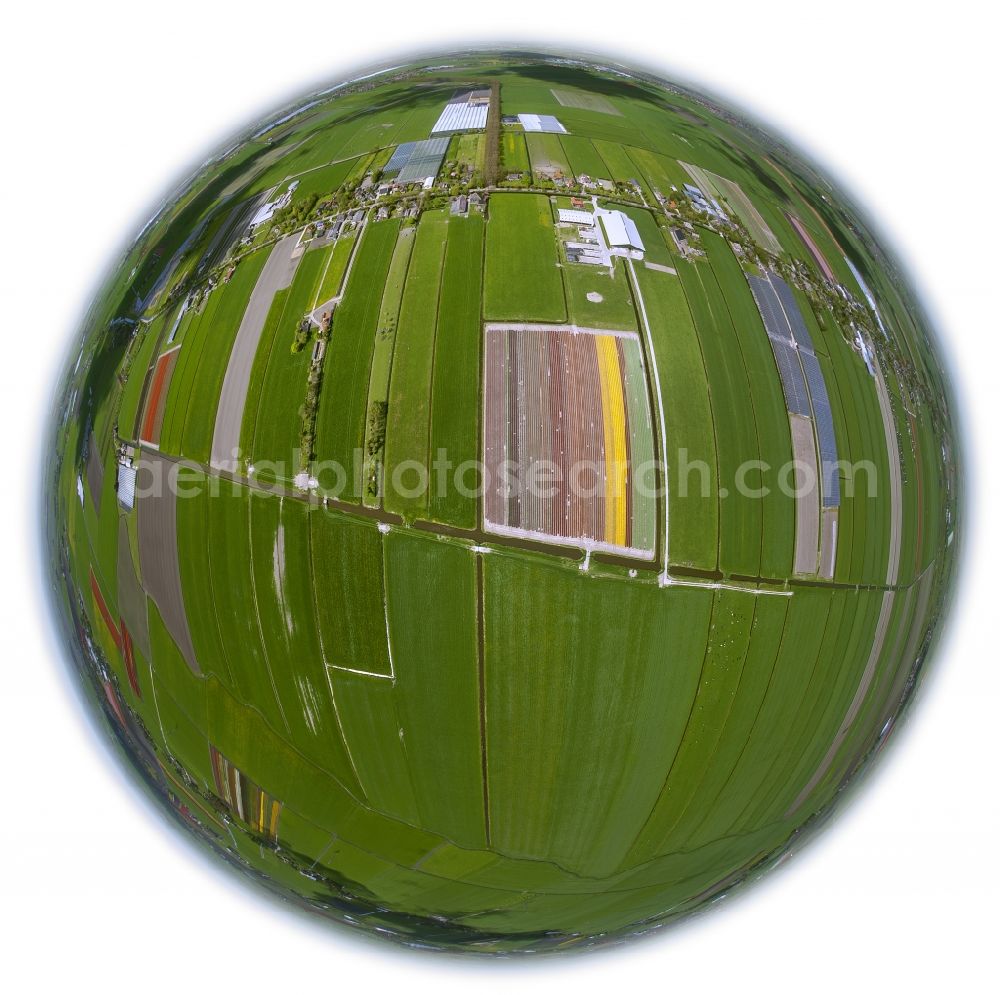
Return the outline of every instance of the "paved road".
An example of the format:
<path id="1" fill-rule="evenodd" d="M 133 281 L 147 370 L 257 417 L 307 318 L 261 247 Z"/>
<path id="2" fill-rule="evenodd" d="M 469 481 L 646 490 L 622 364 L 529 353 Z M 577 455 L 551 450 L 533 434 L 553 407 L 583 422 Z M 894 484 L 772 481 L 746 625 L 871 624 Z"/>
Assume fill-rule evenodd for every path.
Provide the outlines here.
<path id="1" fill-rule="evenodd" d="M 271 251 L 250 297 L 234 342 L 221 391 L 212 444 L 211 465 L 214 469 L 234 470 L 238 463 L 238 452 L 246 395 L 254 359 L 259 341 L 270 306 L 277 291 L 287 288 L 291 283 L 302 253 L 295 250 L 299 237 L 298 233 L 287 236 L 277 243 Z"/>

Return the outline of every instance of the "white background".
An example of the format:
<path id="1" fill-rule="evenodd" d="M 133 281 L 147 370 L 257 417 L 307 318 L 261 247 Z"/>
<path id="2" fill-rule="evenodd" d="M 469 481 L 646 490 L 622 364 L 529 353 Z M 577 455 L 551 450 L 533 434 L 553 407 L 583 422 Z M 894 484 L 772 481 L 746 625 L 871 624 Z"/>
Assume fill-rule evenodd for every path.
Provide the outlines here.
<path id="1" fill-rule="evenodd" d="M 367 991 L 549 990 L 788 991 L 983 989 L 995 970 L 998 817 L 995 731 L 1000 721 L 996 643 L 996 470 L 998 319 L 997 27 L 980 3 L 777 2 L 520 4 L 426 3 L 217 3 L 172 0 L 157 4 L 32 4 L 5 8 L 2 74 L 2 412 L 6 570 L 1 577 L 5 637 L 0 703 L 1 944 L 5 990 L 195 991 L 341 989 L 353 983 Z M 515 41 L 602 52 L 689 79 L 739 102 L 799 141 L 867 206 L 908 265 L 941 331 L 966 419 L 968 486 L 986 497 L 969 505 L 969 553 L 947 638 L 913 717 L 871 782 L 832 829 L 767 882 L 694 923 L 620 951 L 528 963 L 481 963 L 409 953 L 317 926 L 277 908 L 199 858 L 142 803 L 83 719 L 47 627 L 35 546 L 40 431 L 69 336 L 113 253 L 155 208 L 159 194 L 233 131 L 304 89 L 418 47 L 461 50 L 470 42 Z"/>

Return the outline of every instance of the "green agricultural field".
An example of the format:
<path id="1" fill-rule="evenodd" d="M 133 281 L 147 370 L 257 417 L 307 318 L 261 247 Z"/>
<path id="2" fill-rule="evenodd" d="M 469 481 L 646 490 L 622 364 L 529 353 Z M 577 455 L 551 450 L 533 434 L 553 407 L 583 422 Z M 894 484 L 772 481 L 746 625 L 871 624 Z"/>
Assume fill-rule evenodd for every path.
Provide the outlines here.
<path id="1" fill-rule="evenodd" d="M 564 264 L 562 273 L 565 286 L 569 321 L 585 327 L 604 328 L 619 330 L 634 330 L 638 328 L 636 313 L 624 263 L 620 259 L 615 261 L 613 276 L 606 268 L 587 264 Z M 600 300 L 591 300 L 588 295 L 598 296 Z"/>
<path id="2" fill-rule="evenodd" d="M 456 469 L 479 458 L 480 348 L 482 329 L 484 227 L 489 230 L 480 217 L 474 217 L 450 222 L 438 306 L 438 322 L 434 353 L 434 368 L 431 397 L 430 455 L 433 461 L 441 451 Z M 475 499 L 461 494 L 450 485 L 444 494 L 431 493 L 430 518 L 462 528 L 473 528 L 478 520 Z M 469 487 L 475 484 L 475 473 L 464 477 Z"/>
<path id="3" fill-rule="evenodd" d="M 494 194 L 490 200 L 486 239 L 485 283 L 483 308 L 487 319 L 564 321 L 567 315 L 560 271 L 557 267 L 557 247 L 549 203 L 542 194 Z"/>
<path id="4" fill-rule="evenodd" d="M 299 460 L 294 456 L 300 447 L 301 418 L 299 412 L 305 396 L 312 351 L 312 343 L 307 343 L 298 351 L 291 350 L 297 329 L 314 300 L 324 261 L 321 251 L 308 251 L 300 262 L 291 287 L 277 293 L 258 347 L 244 411 L 244 428 L 241 434 L 241 445 L 246 459 L 255 465 L 263 461 L 276 461 L 281 468 L 278 472 L 286 478 L 292 477 L 299 470 Z M 269 479 L 274 476 L 269 470 L 266 475 Z M 280 303 L 280 313 L 275 313 Z"/>
<path id="5" fill-rule="evenodd" d="M 632 180 L 641 180 L 641 172 L 630 157 L 627 149 L 621 145 L 613 142 L 595 139 L 592 143 L 596 151 L 611 172 L 611 178 L 616 182 L 627 183 Z"/>
<path id="6" fill-rule="evenodd" d="M 711 268 L 678 260 L 676 264 L 685 296 L 695 324 L 706 374 L 709 400 L 712 407 L 719 478 L 719 566 L 723 573 L 754 577 L 760 574 L 761 545 L 763 541 L 762 502 L 739 493 L 737 486 L 741 466 L 760 459 L 757 427 L 746 368 L 730 315 Z M 758 537 L 756 544 L 746 541 L 750 535 Z"/>
<path id="7" fill-rule="evenodd" d="M 690 182 L 689 178 L 676 160 L 645 149 L 631 148 L 628 153 L 631 160 L 642 171 L 642 177 L 650 188 L 656 189 L 665 196 L 669 196 L 673 187 L 682 188 L 685 182 Z"/>
<path id="8" fill-rule="evenodd" d="M 219 397 L 231 349 L 250 296 L 266 260 L 267 251 L 253 252 L 239 264 L 230 282 L 215 289 L 187 332 L 170 382 L 159 446 L 165 452 L 182 454 L 196 460 L 208 463 Z"/>
<path id="9" fill-rule="evenodd" d="M 719 485 L 714 411 L 709 398 L 705 362 L 684 291 L 677 277 L 636 266 L 638 285 L 650 324 L 651 342 L 660 376 L 662 395 L 655 403 L 662 404 L 666 433 L 669 558 L 671 563 L 706 570 L 716 570 L 718 563 L 719 511 L 715 499 Z"/>
<path id="10" fill-rule="evenodd" d="M 453 139 L 448 152 L 447 158 L 456 160 L 460 164 L 476 172 L 482 172 L 484 160 L 484 145 L 485 139 L 483 133 L 470 133 L 457 136 Z"/>
<path id="11" fill-rule="evenodd" d="M 384 503 L 386 510 L 410 519 L 425 517 L 428 496 L 413 465 L 427 468 L 438 304 L 449 224 L 443 211 L 424 212 L 417 231 L 406 282 L 395 339 L 389 395 L 385 446 Z M 411 468 L 407 474 L 404 463 Z"/>
<path id="12" fill-rule="evenodd" d="M 948 385 L 920 306 L 886 263 L 876 235 L 814 166 L 697 94 L 575 61 L 479 53 L 397 68 L 310 97 L 204 167 L 140 234 L 94 304 L 57 387 L 46 481 L 46 557 L 63 640 L 89 706 L 158 804 L 179 827 L 284 900 L 327 919 L 422 947 L 512 953 L 605 943 L 697 912 L 796 849 L 845 797 L 902 718 L 943 617 L 962 540 L 961 466 Z M 786 486 L 792 441 L 779 363 L 789 385 L 798 364 L 810 374 L 808 395 L 791 401 L 825 430 L 824 386 L 840 459 L 867 465 L 853 494 L 843 467 L 839 508 L 822 519 L 837 556 L 817 573 L 796 574 L 796 528 L 810 523 Z M 458 214 L 453 178 L 379 192 L 372 184 L 400 143 L 427 139 L 447 102 L 464 99 L 508 113 L 554 114 L 568 134 L 528 133 L 496 120 L 446 141 L 477 198 Z M 613 257 L 611 268 L 568 262 L 556 212 L 590 200 L 574 176 L 615 181 L 596 201 L 633 217 L 645 245 L 644 259 Z M 731 222 L 692 213 L 668 196 L 689 177 L 681 162 L 776 254 L 760 258 Z M 159 443 L 137 438 L 150 372 L 172 331 L 175 354 Z M 296 180 L 298 206 L 249 232 L 247 209 Z M 220 435 L 231 439 L 237 409 L 243 458 L 231 469 L 211 459 L 222 383 L 227 385 Z M 790 218 L 804 224 L 841 285 L 824 281 Z M 339 239 L 304 238 L 309 226 L 357 218 Z M 254 355 L 233 345 L 266 265 L 243 342 L 260 332 Z M 479 176 L 499 152 L 498 182 L 524 174 L 505 191 Z M 786 326 L 799 351 L 771 347 Z M 692 237 L 683 249 L 669 231 L 682 224 Z M 795 311 L 816 347 L 813 365 Z"/>
<path id="13" fill-rule="evenodd" d="M 611 179 L 611 171 L 596 149 L 592 141 L 588 138 L 570 135 L 561 135 L 560 141 L 572 173 L 577 176 L 586 175 L 594 179 L 604 178 Z"/>
<path id="14" fill-rule="evenodd" d="M 381 479 L 384 462 L 384 450 L 388 408 L 389 384 L 404 284 L 415 240 L 415 228 L 407 227 L 400 230 L 388 272 L 378 319 L 369 380 L 366 409 L 364 478 L 366 482 L 364 504 L 373 507 L 379 507 L 383 489 Z"/>
<path id="15" fill-rule="evenodd" d="M 343 469 L 345 476 L 344 500 L 360 502 L 364 487 L 360 467 L 367 415 L 366 404 L 371 363 L 382 296 L 400 226 L 397 220 L 366 225 L 345 293 L 345 300 L 335 313 L 329 342 L 324 359 L 324 374 L 317 420 L 316 455 L 319 460 L 334 460 Z"/>
<path id="16" fill-rule="evenodd" d="M 382 537 L 373 523 L 357 521 L 343 515 L 331 513 L 317 513 L 310 517 L 310 547 L 317 616 L 324 661 L 328 666 L 368 674 L 391 676 L 392 670 L 386 631 Z"/>
<path id="17" fill-rule="evenodd" d="M 293 196 L 293 204 L 303 201 L 314 194 L 321 199 L 328 197 L 338 190 L 358 164 L 358 157 L 340 161 L 327 166 L 316 168 L 294 177 L 298 184 Z"/>
<path id="18" fill-rule="evenodd" d="M 478 653 L 475 619 L 477 597 L 474 555 L 461 547 L 444 544 L 432 538 L 393 532 L 385 538 L 386 594 L 396 682 L 396 712 L 406 733 L 406 747 L 421 824 L 463 847 L 483 847 L 486 841 L 483 795 L 481 731 L 478 719 L 479 681 L 475 661 Z M 424 579 L 419 595 L 408 581 L 418 573 Z"/>
<path id="19" fill-rule="evenodd" d="M 503 173 L 525 173 L 530 171 L 530 163 L 523 133 L 505 130 L 501 135 L 501 165 Z"/>
<path id="20" fill-rule="evenodd" d="M 356 233 L 352 231 L 338 237 L 333 246 L 322 250 L 325 256 L 324 266 L 313 304 L 317 306 L 324 304 L 339 294 L 356 244 Z"/>
<path id="21" fill-rule="evenodd" d="M 704 591 L 676 591 L 676 598 L 663 599 L 656 588 L 632 588 L 620 581 L 594 581 L 554 564 L 488 557 L 485 562 L 485 658 L 488 762 L 492 840 L 502 852 L 524 856 L 536 854 L 578 873 L 592 874 L 615 869 L 626 855 L 663 785 L 663 775 L 680 741 L 698 683 L 699 664 L 708 634 L 713 595 Z M 634 643 L 621 644 L 613 619 L 623 611 L 633 611 L 635 598 L 641 603 Z M 578 681 L 587 683 L 595 712 L 570 715 L 561 702 L 579 692 Z M 600 618 L 606 623 L 586 640 L 559 620 L 576 617 Z M 591 811 L 587 821 L 581 821 L 581 799 L 594 790 L 608 793 L 611 804 Z M 542 649 L 529 636 L 541 624 L 551 634 Z M 576 661 L 572 678 L 555 662 L 569 656 Z M 662 652 L 644 652 L 651 646 L 669 647 L 670 666 L 664 666 Z M 634 750 L 635 741 L 656 744 L 652 752 Z M 676 601 L 685 606 L 675 613 L 670 606 Z M 598 723 L 606 734 L 595 738 Z M 596 634 L 606 632 L 607 643 Z"/>
<path id="22" fill-rule="evenodd" d="M 794 534 L 794 500 L 779 487 L 778 472 L 792 457 L 788 418 L 772 351 L 755 303 L 739 264 L 728 245 L 717 236 L 705 232 L 703 241 L 719 290 L 719 308 L 725 305 L 735 336 L 734 356 L 738 354 L 745 365 L 760 457 L 771 469 L 747 480 L 751 487 L 768 487 L 770 500 L 762 503 L 762 536 L 760 574 L 766 577 L 784 577 L 791 571 Z"/>
<path id="23" fill-rule="evenodd" d="M 559 135 L 533 132 L 524 136 L 532 171 L 536 180 L 556 176 L 572 176 L 573 174 L 561 144 Z"/>

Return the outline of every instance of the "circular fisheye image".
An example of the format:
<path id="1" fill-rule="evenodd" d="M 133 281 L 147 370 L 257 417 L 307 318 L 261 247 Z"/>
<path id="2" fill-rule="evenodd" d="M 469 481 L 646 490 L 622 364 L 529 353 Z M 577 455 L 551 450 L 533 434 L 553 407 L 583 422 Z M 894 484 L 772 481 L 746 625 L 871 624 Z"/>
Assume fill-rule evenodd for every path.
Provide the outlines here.
<path id="1" fill-rule="evenodd" d="M 845 195 L 787 142 L 716 99 L 639 71 L 567 58 L 498 52 L 428 59 L 341 84 L 274 112 L 199 167 L 125 248 L 84 319 L 56 393 L 44 482 L 44 540 L 56 620 L 85 701 L 145 790 L 186 835 L 282 899 L 338 923 L 421 947 L 501 953 L 555 950 L 614 942 L 686 917 L 776 864 L 819 826 L 884 745 L 914 692 L 948 603 L 958 545 L 959 454 L 948 384 L 931 330 L 898 265 Z"/>

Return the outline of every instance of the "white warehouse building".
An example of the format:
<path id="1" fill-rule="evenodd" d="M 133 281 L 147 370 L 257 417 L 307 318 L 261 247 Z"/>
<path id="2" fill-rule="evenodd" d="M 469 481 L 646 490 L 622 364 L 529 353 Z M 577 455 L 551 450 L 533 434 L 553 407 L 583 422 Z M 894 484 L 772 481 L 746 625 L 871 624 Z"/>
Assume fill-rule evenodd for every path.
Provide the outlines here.
<path id="1" fill-rule="evenodd" d="M 607 242 L 612 249 L 622 249 L 634 257 L 641 259 L 644 255 L 645 247 L 634 221 L 622 211 L 611 211 L 600 215 Z"/>

